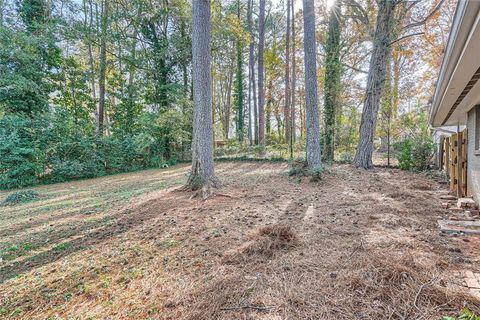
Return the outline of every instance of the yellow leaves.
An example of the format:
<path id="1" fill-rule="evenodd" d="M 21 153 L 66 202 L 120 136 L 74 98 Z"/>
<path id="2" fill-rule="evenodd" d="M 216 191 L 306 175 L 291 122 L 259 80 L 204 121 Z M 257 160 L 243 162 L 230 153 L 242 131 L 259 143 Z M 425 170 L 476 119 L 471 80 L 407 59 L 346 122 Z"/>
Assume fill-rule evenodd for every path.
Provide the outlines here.
<path id="1" fill-rule="evenodd" d="M 219 34 L 220 34 L 224 37 L 231 37 L 239 42 L 243 45 L 247 45 L 250 41 L 250 34 L 242 24 L 235 13 L 229 13 L 222 17 L 220 16 L 213 20 L 213 32 Z"/>

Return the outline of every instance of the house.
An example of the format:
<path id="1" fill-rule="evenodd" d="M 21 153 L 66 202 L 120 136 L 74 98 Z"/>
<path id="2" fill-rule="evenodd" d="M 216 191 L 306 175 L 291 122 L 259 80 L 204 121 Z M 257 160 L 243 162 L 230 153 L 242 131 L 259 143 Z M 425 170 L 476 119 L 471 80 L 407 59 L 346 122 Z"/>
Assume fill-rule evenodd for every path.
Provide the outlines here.
<path id="1" fill-rule="evenodd" d="M 434 95 L 430 112 L 429 122 L 439 138 L 439 165 L 444 168 L 449 175 L 451 190 L 460 197 L 467 196 L 473 196 L 478 203 L 480 199 L 480 80 L 480 29 L 480 0 L 460 0 L 458 3 Z"/>

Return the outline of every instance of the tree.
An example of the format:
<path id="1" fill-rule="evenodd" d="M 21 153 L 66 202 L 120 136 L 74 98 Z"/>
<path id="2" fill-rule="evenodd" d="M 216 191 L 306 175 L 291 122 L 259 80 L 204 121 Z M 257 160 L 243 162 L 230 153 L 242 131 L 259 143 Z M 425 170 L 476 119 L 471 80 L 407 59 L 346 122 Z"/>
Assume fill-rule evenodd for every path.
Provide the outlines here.
<path id="1" fill-rule="evenodd" d="M 243 69 L 243 45 L 241 37 L 237 36 L 236 44 L 237 56 L 236 55 L 237 65 L 235 83 L 235 99 L 237 110 L 236 118 L 237 122 L 236 128 L 237 132 L 237 138 L 242 144 L 244 139 L 244 92 Z M 241 19 L 240 10 L 240 2 L 241 1 L 237 0 L 237 17 L 240 23 Z"/>
<path id="2" fill-rule="evenodd" d="M 291 14 L 292 19 L 291 23 L 292 23 L 291 27 L 292 37 L 292 76 L 291 99 L 291 105 L 290 109 L 291 113 L 290 115 L 291 123 L 291 138 L 290 151 L 292 157 L 293 155 L 293 144 L 296 139 L 296 122 L 295 120 L 296 114 L 295 110 L 296 106 L 296 95 L 295 97 L 296 89 L 296 42 L 295 19 L 295 8 L 294 6 L 295 0 L 291 0 Z"/>
<path id="3" fill-rule="evenodd" d="M 192 58 L 194 111 L 193 120 L 192 161 L 192 169 L 187 183 L 186 188 L 190 190 L 197 190 L 201 189 L 203 198 L 210 196 L 212 187 L 219 187 L 220 183 L 214 172 L 213 147 L 212 108 L 211 77 L 211 70 L 210 59 L 211 45 L 210 41 L 211 33 L 211 28 L 210 19 L 211 13 L 209 0 L 195 0 L 192 5 Z"/>
<path id="4" fill-rule="evenodd" d="M 334 161 L 335 123 L 336 114 L 338 111 L 339 107 L 338 103 L 340 91 L 341 65 L 340 62 L 340 37 L 341 33 L 340 26 L 340 14 L 341 14 L 339 1 L 336 1 L 332 6 L 330 10 L 327 39 L 325 47 L 326 55 L 326 64 L 324 88 L 325 92 L 324 97 L 324 118 L 325 128 L 324 153 L 323 155 L 325 160 L 330 161 Z"/>
<path id="5" fill-rule="evenodd" d="M 248 0 L 248 31 L 250 36 L 249 51 L 249 111 L 249 118 L 252 119 L 251 104 L 251 100 L 253 100 L 253 120 L 249 120 L 254 123 L 249 123 L 249 130 L 252 130 L 253 125 L 253 132 L 251 136 L 251 145 L 253 141 L 256 144 L 258 144 L 258 119 L 257 94 L 255 76 L 254 44 L 253 25 L 252 18 L 253 4 L 253 0 Z"/>
<path id="6" fill-rule="evenodd" d="M 291 105 L 290 86 L 290 19 L 290 4 L 291 0 L 287 0 L 286 36 L 285 43 L 286 41 L 285 50 L 285 97 L 284 106 L 285 136 L 285 140 L 288 145 L 292 144 L 291 143 L 291 136 L 290 129 L 291 131 L 290 110 Z"/>
<path id="7" fill-rule="evenodd" d="M 304 24 L 304 35 L 305 85 L 306 115 L 306 125 L 307 129 L 306 146 L 306 158 L 309 169 L 313 170 L 317 170 L 321 169 L 321 161 L 320 138 L 319 128 L 318 109 L 317 104 L 318 100 L 317 95 L 317 77 L 316 54 L 315 23 L 315 15 L 314 0 L 303 0 Z"/>
<path id="8" fill-rule="evenodd" d="M 375 134 L 378 114 L 384 82 L 386 77 L 386 65 L 389 59 L 392 44 L 422 33 L 414 33 L 403 35 L 398 35 L 411 29 L 419 27 L 423 25 L 438 11 L 445 0 L 440 0 L 431 12 L 421 19 L 411 17 L 411 10 L 422 1 L 414 1 L 408 4 L 400 0 L 378 0 L 378 7 L 375 30 L 373 38 L 373 47 L 370 59 L 369 69 L 365 93 L 362 117 L 360 128 L 360 137 L 354 161 L 355 167 L 368 169 L 373 167 L 372 157 L 374 149 L 373 141 Z M 348 0 L 352 3 L 357 3 L 353 0 Z M 413 22 L 407 23 L 408 18 Z M 396 8 L 400 8 L 398 13 Z"/>
<path id="9" fill-rule="evenodd" d="M 266 143 L 265 138 L 265 100 L 264 77 L 264 57 L 265 35 L 265 0 L 260 0 L 259 13 L 259 33 L 258 56 L 258 114 L 259 122 L 258 127 L 259 135 L 259 142 L 261 149 L 261 154 L 264 155 Z"/>
<path id="10" fill-rule="evenodd" d="M 107 51 L 107 40 L 108 14 L 109 0 L 103 0 L 101 4 L 101 42 L 100 46 L 99 69 L 99 93 L 98 116 L 98 125 L 97 134 L 101 137 L 104 133 L 105 100 L 106 96 L 106 80 L 107 58 L 106 49 Z"/>

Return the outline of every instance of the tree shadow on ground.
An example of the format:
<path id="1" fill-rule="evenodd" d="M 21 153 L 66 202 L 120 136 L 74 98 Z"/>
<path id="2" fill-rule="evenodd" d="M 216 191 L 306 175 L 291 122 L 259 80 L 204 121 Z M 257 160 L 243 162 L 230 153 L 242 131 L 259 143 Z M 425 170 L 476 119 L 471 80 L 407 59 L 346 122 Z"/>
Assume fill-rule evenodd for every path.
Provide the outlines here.
<path id="1" fill-rule="evenodd" d="M 57 241 L 55 246 L 47 250 L 22 260 L 10 263 L 0 268 L 0 284 L 7 280 L 35 269 L 56 261 L 71 254 L 99 244 L 117 236 L 123 234 L 136 227 L 141 225 L 174 207 L 179 206 L 179 202 L 185 197 L 178 197 L 179 193 L 168 192 L 140 204 L 123 210 L 111 216 L 112 220 L 106 225 L 99 228 L 97 223 L 90 226 L 83 226 L 80 230 L 84 235 L 66 242 L 69 245 L 60 246 L 62 239 L 67 240 L 69 236 L 74 236 L 77 231 L 54 235 L 53 239 Z M 49 241 L 48 245 L 56 242 Z"/>

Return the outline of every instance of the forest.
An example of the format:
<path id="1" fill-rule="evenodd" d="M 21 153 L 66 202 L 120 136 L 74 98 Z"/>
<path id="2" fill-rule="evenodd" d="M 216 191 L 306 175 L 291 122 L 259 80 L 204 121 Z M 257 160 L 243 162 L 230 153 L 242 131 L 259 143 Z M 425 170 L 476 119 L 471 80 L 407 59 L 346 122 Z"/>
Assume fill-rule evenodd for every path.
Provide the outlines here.
<path id="1" fill-rule="evenodd" d="M 385 9 L 372 0 L 321 1 L 315 2 L 314 60 L 308 68 L 304 50 L 303 8 L 300 1 L 232 1 L 211 2 L 211 108 L 215 156 L 235 156 L 290 159 L 303 157 L 308 133 L 308 85 L 304 80 L 311 68 L 315 69 L 317 109 L 322 161 L 356 162 L 359 167 L 371 167 L 373 150 L 388 154 L 388 162 L 398 156 L 402 167 L 424 169 L 432 152 L 426 114 L 454 10 L 454 1 L 387 1 Z M 0 188 L 14 188 L 172 165 L 179 161 L 191 161 L 193 124 L 192 3 L 186 0 L 162 1 L 78 0 L 64 1 L 30 0 L 15 1 L 3 0 L 1 4 L 0 36 Z"/>
<path id="2" fill-rule="evenodd" d="M 480 320 L 480 211 L 476 201 L 480 163 L 475 162 L 480 143 L 480 107 L 466 111 L 462 98 L 471 99 L 480 75 L 477 68 L 475 39 L 480 39 L 480 3 L 469 0 L 0 0 L 0 319 L 157 319 L 161 320 L 266 319 L 411 319 Z M 453 132 L 443 128 L 449 117 L 459 119 Z"/>

